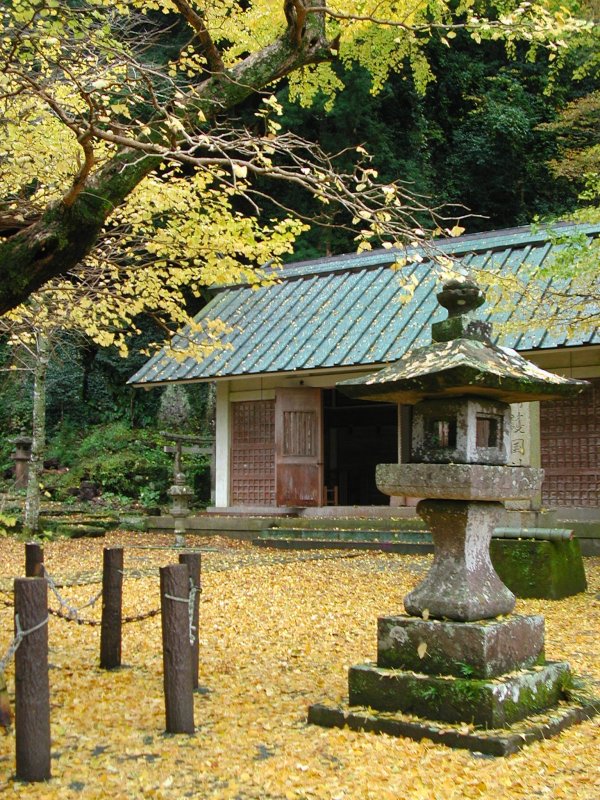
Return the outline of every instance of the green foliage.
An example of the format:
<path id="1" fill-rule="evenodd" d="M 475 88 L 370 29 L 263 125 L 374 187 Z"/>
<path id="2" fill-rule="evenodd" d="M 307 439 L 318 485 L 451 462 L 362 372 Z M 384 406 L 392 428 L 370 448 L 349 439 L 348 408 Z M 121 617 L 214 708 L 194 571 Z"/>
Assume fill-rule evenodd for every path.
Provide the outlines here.
<path id="1" fill-rule="evenodd" d="M 161 491 L 150 486 L 144 486 L 140 489 L 139 496 L 139 500 L 142 506 L 146 508 L 150 508 L 158 506 L 163 498 L 164 492 Z"/>
<path id="2" fill-rule="evenodd" d="M 53 499 L 67 501 L 71 491 L 78 489 L 81 480 L 88 480 L 99 484 L 101 491 L 101 503 L 111 505 L 124 505 L 136 500 L 146 507 L 152 507 L 168 502 L 167 490 L 172 482 L 173 456 L 164 452 L 165 441 L 155 429 L 132 430 L 124 420 L 91 427 L 88 434 L 78 439 L 74 434 L 73 427 L 63 426 L 60 437 L 53 439 L 51 453 L 69 465 L 68 472 L 44 473 L 44 489 Z M 184 469 L 190 485 L 194 487 L 199 501 L 204 502 L 210 497 L 209 468 L 208 460 L 204 457 L 185 458 Z"/>
<path id="3" fill-rule="evenodd" d="M 467 220 L 467 230 L 472 231 L 528 224 L 535 215 L 558 215 L 571 210 L 576 202 L 576 192 L 552 176 L 548 163 L 556 153 L 556 137 L 541 125 L 554 117 L 556 108 L 572 88 L 565 76 L 551 97 L 545 94 L 549 79 L 549 66 L 542 61 L 534 64 L 522 59 L 510 62 L 491 43 L 476 52 L 468 41 L 463 47 L 450 51 L 440 48 L 435 69 L 439 80 L 430 88 L 427 115 L 437 136 L 428 135 L 432 165 L 436 174 L 436 194 L 440 201 L 462 204 L 484 218 Z"/>
<path id="4" fill-rule="evenodd" d="M 472 678 L 474 674 L 474 670 L 472 666 L 466 663 L 462 662 L 459 665 L 459 670 L 463 678 L 468 679 Z"/>
<path id="5" fill-rule="evenodd" d="M 0 513 L 0 537 L 3 537 L 15 532 L 18 528 L 18 519 L 16 516 Z"/>
<path id="6" fill-rule="evenodd" d="M 287 87 L 279 91 L 278 98 L 283 107 L 282 124 L 308 140 L 317 142 L 327 152 L 341 153 L 337 161 L 339 170 L 350 170 L 357 143 L 364 145 L 371 155 L 371 164 L 384 183 L 401 179 L 407 187 L 427 195 L 432 188 L 422 99 L 407 75 L 393 75 L 377 94 L 372 93 L 372 77 L 364 67 L 356 65 L 344 67 L 338 64 L 331 67 L 346 89 L 337 96 L 334 106 L 330 106 L 328 94 L 317 91 L 310 107 L 303 107 L 294 102 Z M 356 246 L 353 236 L 340 225 L 350 221 L 349 215 L 342 209 L 327 205 L 320 212 L 320 221 L 326 224 L 324 228 L 314 227 L 298 236 L 293 253 L 287 260 L 299 260 L 353 250 Z M 279 199 L 307 214 L 314 213 L 314 203 L 298 194 L 297 190 L 283 186 L 279 190 Z"/>
<path id="7" fill-rule="evenodd" d="M 445 203 L 476 214 L 463 223 L 469 232 L 528 224 L 535 216 L 554 217 L 570 212 L 578 202 L 577 187 L 568 183 L 559 171 L 551 172 L 573 113 L 560 125 L 552 125 L 563 106 L 581 90 L 566 67 L 557 71 L 543 54 L 533 61 L 519 48 L 512 59 L 497 41 L 483 41 L 477 46 L 465 32 L 458 32 L 450 49 L 439 36 L 432 36 L 425 50 L 434 79 L 421 96 L 408 71 L 392 74 L 376 96 L 372 93 L 371 73 L 361 67 L 331 67 L 346 87 L 329 109 L 327 93 L 317 93 L 309 109 L 290 102 L 288 88 L 277 95 L 284 108 L 282 123 L 330 152 L 342 152 L 340 166 L 348 168 L 344 160 L 351 158 L 345 149 L 362 142 L 372 157 L 372 164 L 383 181 L 402 179 L 408 188 L 428 196 L 432 205 Z M 356 242 L 340 225 L 346 221 L 343 211 L 326 206 L 320 218 L 331 227 L 310 230 L 299 237 L 292 260 L 297 260 L 353 250 Z M 280 196 L 288 206 L 298 207 L 298 194 L 281 189 Z M 427 221 L 416 216 L 425 227 Z M 590 102 L 584 107 L 589 115 Z"/>
<path id="8" fill-rule="evenodd" d="M 171 466 L 169 457 L 163 452 L 160 440 L 154 434 L 144 431 L 131 431 L 124 422 L 117 422 L 94 429 L 81 443 L 78 450 L 78 462 L 72 473 L 79 479 L 89 476 L 90 480 L 98 482 L 104 491 L 135 498 L 139 497 L 140 490 L 144 487 L 164 491 L 168 485 Z"/>

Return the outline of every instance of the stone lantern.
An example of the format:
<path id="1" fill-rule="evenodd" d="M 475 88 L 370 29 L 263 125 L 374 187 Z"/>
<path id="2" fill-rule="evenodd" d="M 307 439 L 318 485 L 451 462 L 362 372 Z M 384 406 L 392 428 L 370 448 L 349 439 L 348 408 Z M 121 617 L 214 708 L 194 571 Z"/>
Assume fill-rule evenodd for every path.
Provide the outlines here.
<path id="1" fill-rule="evenodd" d="M 32 438 L 21 432 L 13 441 L 15 449 L 11 456 L 15 463 L 15 476 L 14 487 L 17 489 L 27 488 L 29 472 L 29 465 L 31 458 Z"/>
<path id="2" fill-rule="evenodd" d="M 477 730 L 500 729 L 538 714 L 564 699 L 573 679 L 567 662 L 544 662 L 544 620 L 541 615 L 511 616 L 516 599 L 494 571 L 489 554 L 491 536 L 504 510 L 503 501 L 527 499 L 540 490 L 544 470 L 508 465 L 510 450 L 510 403 L 567 397 L 585 390 L 587 384 L 548 373 L 511 351 L 491 344 L 491 325 L 476 318 L 475 311 L 486 299 L 473 280 L 448 281 L 437 296 L 449 317 L 432 325 L 432 345 L 414 349 L 392 365 L 365 377 L 337 384 L 350 397 L 413 405 L 411 463 L 378 465 L 375 482 L 385 494 L 421 497 L 416 510 L 433 534 L 435 559 L 424 581 L 404 598 L 405 613 L 378 619 L 378 662 L 349 668 L 349 711 L 312 705 L 308 720 L 323 725 L 348 725 L 443 742 L 497 754 L 512 752 L 529 740 L 557 732 L 547 728 L 537 737 L 527 728 L 508 742 L 507 735 L 479 734 Z M 447 723 L 474 726 L 471 733 L 448 730 Z M 579 705 L 569 718 L 572 723 L 583 714 Z M 351 710 L 356 706 L 370 709 L 368 714 Z M 568 724 L 564 713 L 556 730 Z"/>

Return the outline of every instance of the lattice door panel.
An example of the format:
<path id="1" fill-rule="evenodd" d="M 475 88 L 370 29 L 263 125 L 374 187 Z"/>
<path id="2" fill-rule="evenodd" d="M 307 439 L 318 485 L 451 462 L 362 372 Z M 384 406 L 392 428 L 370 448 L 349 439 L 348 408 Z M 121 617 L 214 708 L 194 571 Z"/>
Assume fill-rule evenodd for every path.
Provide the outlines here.
<path id="1" fill-rule="evenodd" d="M 275 505 L 274 403 L 271 399 L 264 401 L 246 401 L 232 404 L 231 469 L 231 501 L 233 505 L 262 505 L 271 506 Z"/>
<path id="2" fill-rule="evenodd" d="M 600 507 L 600 380 L 596 379 L 592 381 L 592 388 L 576 398 L 540 403 L 541 434 L 541 460 L 545 473 L 542 494 L 544 504 L 549 506 L 584 507 Z"/>

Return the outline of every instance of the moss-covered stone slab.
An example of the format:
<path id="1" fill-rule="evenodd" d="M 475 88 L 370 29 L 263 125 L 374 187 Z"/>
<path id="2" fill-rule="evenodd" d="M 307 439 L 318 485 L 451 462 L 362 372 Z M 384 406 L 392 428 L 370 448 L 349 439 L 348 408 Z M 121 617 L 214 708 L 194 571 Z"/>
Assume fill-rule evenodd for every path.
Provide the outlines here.
<path id="1" fill-rule="evenodd" d="M 585 591 L 587 584 L 580 545 L 577 539 L 549 541 L 526 539 L 492 539 L 490 553 L 492 563 L 497 573 L 506 586 L 519 598 L 560 599 Z"/>
<path id="2" fill-rule="evenodd" d="M 89 514 L 91 515 L 56 513 L 52 514 L 45 512 L 40 517 L 40 525 L 46 530 L 56 531 L 59 534 L 75 538 L 78 536 L 98 536 L 103 535 L 98 531 L 105 532 L 115 529 L 118 525 L 118 519 L 114 516 Z M 92 531 L 89 533 L 85 531 Z"/>
<path id="3" fill-rule="evenodd" d="M 120 518 L 119 527 L 124 530 L 135 531 L 142 531 L 144 532 L 148 530 L 148 517 L 139 515 L 125 515 Z M 171 517 L 169 517 L 170 525 L 166 527 L 173 528 L 173 521 Z"/>
<path id="4" fill-rule="evenodd" d="M 324 704 L 315 704 L 309 707 L 308 723 L 331 728 L 342 728 L 408 738 L 418 741 L 425 739 L 453 748 L 461 748 L 491 756 L 504 757 L 515 753 L 534 742 L 549 739 L 575 724 L 591 718 L 600 711 L 600 701 L 589 700 L 567 701 L 545 713 L 531 716 L 505 729 L 480 730 L 461 724 L 453 726 L 448 723 L 410 718 L 399 712 L 379 712 L 364 708 L 350 708 L 346 706 L 328 706 Z"/>
<path id="5" fill-rule="evenodd" d="M 553 706 L 566 697 L 566 693 L 571 684 L 571 672 L 567 662 L 549 662 L 534 668 L 522 670 L 491 680 L 428 675 L 414 672 L 381 668 L 373 664 L 357 665 L 349 668 L 349 702 L 351 706 L 363 706 L 384 711 L 400 711 L 428 719 L 468 723 L 491 728 L 505 727 L 532 714 L 540 712 Z"/>
<path id="6" fill-rule="evenodd" d="M 544 618 L 540 615 L 512 616 L 504 620 L 488 620 L 477 622 L 456 622 L 448 620 L 426 620 L 404 615 L 382 617 L 378 619 L 378 650 L 377 665 L 384 668 L 410 670 L 421 673 L 439 675 L 452 675 L 463 678 L 491 678 L 522 668 L 531 667 L 544 659 Z"/>

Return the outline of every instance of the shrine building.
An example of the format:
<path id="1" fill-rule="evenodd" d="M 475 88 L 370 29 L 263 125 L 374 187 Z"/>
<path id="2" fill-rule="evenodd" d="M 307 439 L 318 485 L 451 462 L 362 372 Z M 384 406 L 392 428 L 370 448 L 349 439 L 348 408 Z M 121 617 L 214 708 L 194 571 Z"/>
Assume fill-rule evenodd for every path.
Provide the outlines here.
<path id="1" fill-rule="evenodd" d="M 288 508 L 389 506 L 391 499 L 376 490 L 375 465 L 408 460 L 411 407 L 350 399 L 335 388 L 338 381 L 359 377 L 397 360 L 412 348 L 429 342 L 431 323 L 445 316 L 435 300 L 439 282 L 426 255 L 398 270 L 391 269 L 399 251 L 384 249 L 290 264 L 275 273 L 273 283 L 258 288 L 245 285 L 218 287 L 196 321 L 219 319 L 230 329 L 221 346 L 204 359 L 174 360 L 161 350 L 128 381 L 140 388 L 214 381 L 217 389 L 215 510 L 275 511 Z M 513 349 L 544 369 L 569 377 L 589 380 L 591 388 L 573 399 L 513 406 L 511 463 L 544 467 L 545 475 L 537 507 L 580 510 L 586 518 L 600 520 L 600 330 L 555 333 L 542 328 L 516 295 L 511 312 L 495 312 L 490 302 L 484 307 L 497 332 L 497 344 Z M 470 270 L 500 269 L 503 273 L 524 276 L 529 269 L 550 264 L 563 246 L 562 239 L 521 227 L 438 241 L 436 250 Z M 600 225 L 572 226 L 560 226 L 559 231 L 584 233 L 591 241 L 600 235 Z M 404 279 L 413 279 L 415 291 L 407 301 Z M 396 505 L 414 505 L 415 498 L 392 498 Z"/>

